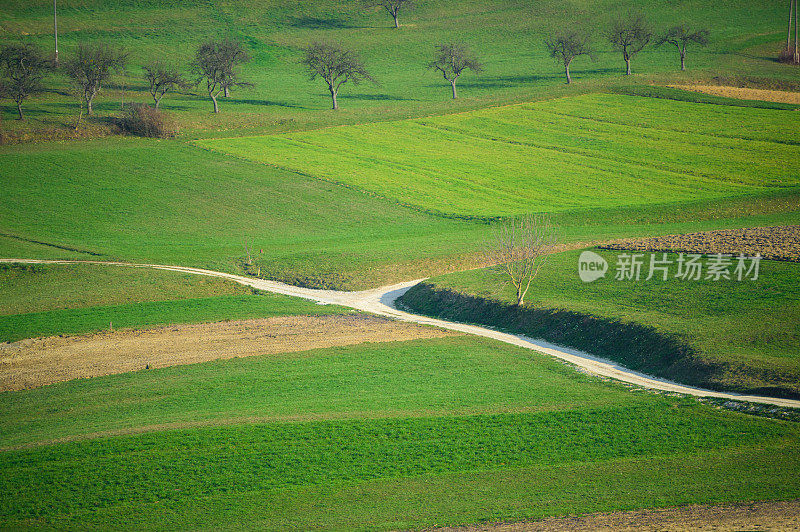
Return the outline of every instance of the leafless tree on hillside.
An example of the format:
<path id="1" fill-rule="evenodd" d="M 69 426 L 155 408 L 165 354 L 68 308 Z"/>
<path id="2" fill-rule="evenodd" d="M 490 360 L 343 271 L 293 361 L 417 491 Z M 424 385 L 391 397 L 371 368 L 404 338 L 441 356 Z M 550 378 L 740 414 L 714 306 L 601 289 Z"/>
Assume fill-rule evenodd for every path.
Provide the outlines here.
<path id="1" fill-rule="evenodd" d="M 156 60 L 142 67 L 145 72 L 145 77 L 149 85 L 149 91 L 155 103 L 155 108 L 159 108 L 160 102 L 166 93 L 177 88 L 186 88 L 188 85 L 179 71 L 177 67 L 167 64 L 161 60 Z"/>
<path id="2" fill-rule="evenodd" d="M 113 73 L 118 73 L 124 70 L 127 59 L 127 54 L 101 42 L 96 44 L 80 43 L 74 56 L 68 59 L 64 66 L 67 76 L 71 79 L 77 90 L 81 103 L 86 105 L 88 115 L 93 115 L 93 100 L 102 88 L 102 85 L 110 79 Z"/>
<path id="3" fill-rule="evenodd" d="M 653 37 L 653 33 L 648 22 L 643 15 L 630 13 L 626 17 L 616 19 L 612 24 L 608 34 L 608 39 L 618 50 L 622 51 L 626 66 L 626 75 L 631 75 L 631 59 L 650 43 Z"/>
<path id="4" fill-rule="evenodd" d="M 680 56 L 681 71 L 685 71 L 685 61 L 687 45 L 690 43 L 695 43 L 701 46 L 708 46 L 710 32 L 706 29 L 701 29 L 692 31 L 684 24 L 671 27 L 659 40 L 656 44 L 658 46 L 665 44 L 671 44 L 675 46 L 679 52 Z"/>
<path id="5" fill-rule="evenodd" d="M 301 64 L 305 66 L 312 81 L 318 77 L 322 78 L 327 85 L 332 99 L 332 108 L 338 111 L 338 92 L 342 85 L 349 82 L 357 85 L 364 81 L 376 82 L 364 66 L 356 52 L 345 49 L 340 45 L 316 42 L 305 48 Z"/>
<path id="6" fill-rule="evenodd" d="M 0 48 L 0 96 L 8 97 L 16 103 L 18 112 L 18 120 L 24 120 L 22 105 L 23 101 L 31 96 L 44 91 L 42 81 L 51 69 L 51 63 L 45 57 L 43 53 L 38 47 L 28 44 L 11 44 Z"/>
<path id="7" fill-rule="evenodd" d="M 458 43 L 451 43 L 447 44 L 438 44 L 435 59 L 429 63 L 428 68 L 439 71 L 446 80 L 451 84 L 452 90 L 452 98 L 456 100 L 457 96 L 456 81 L 463 72 L 468 69 L 478 73 L 483 71 L 483 66 L 469 49 L 464 44 Z"/>
<path id="8" fill-rule="evenodd" d="M 373 8 L 377 7 L 385 9 L 393 18 L 396 29 L 400 27 L 399 20 L 399 12 L 403 9 L 411 9 L 415 6 L 413 0 L 364 0 L 362 3 L 365 8 Z"/>
<path id="9" fill-rule="evenodd" d="M 545 39 L 545 45 L 552 58 L 563 64 L 566 77 L 566 83 L 571 84 L 570 65 L 577 56 L 586 55 L 592 56 L 592 52 L 589 33 L 575 29 L 562 29 L 552 34 Z"/>
<path id="10" fill-rule="evenodd" d="M 486 262 L 495 265 L 489 268 L 490 272 L 502 278 L 514 287 L 517 305 L 522 306 L 533 279 L 537 276 L 548 255 L 553 252 L 559 241 L 558 229 L 547 214 L 536 214 L 515 218 L 511 218 L 497 224 L 494 228 L 493 238 L 488 242 L 485 254 Z"/>
<path id="11" fill-rule="evenodd" d="M 229 95 L 229 90 L 234 87 L 251 87 L 252 83 L 241 80 L 236 66 L 249 61 L 249 57 L 239 43 L 235 41 L 226 40 L 220 41 L 213 40 L 203 43 L 198 49 L 191 65 L 192 71 L 197 77 L 197 83 L 205 82 L 207 92 L 213 103 L 214 113 L 219 113 L 217 98 L 221 91 L 225 96 Z"/>

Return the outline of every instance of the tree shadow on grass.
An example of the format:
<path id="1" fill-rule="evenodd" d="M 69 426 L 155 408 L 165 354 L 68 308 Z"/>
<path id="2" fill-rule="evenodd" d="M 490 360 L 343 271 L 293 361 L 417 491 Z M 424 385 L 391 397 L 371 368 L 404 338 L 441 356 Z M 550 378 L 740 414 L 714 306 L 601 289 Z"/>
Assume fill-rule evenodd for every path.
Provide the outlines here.
<path id="1" fill-rule="evenodd" d="M 289 19 L 288 25 L 296 28 L 307 29 L 352 29 L 358 27 L 342 19 L 330 17 L 326 18 L 303 16 L 301 17 L 293 17 Z"/>
<path id="2" fill-rule="evenodd" d="M 220 105 L 234 104 L 243 105 L 249 105 L 271 107 L 280 107 L 296 109 L 308 109 L 308 108 L 300 105 L 288 103 L 268 100 L 248 99 L 227 99 L 223 97 L 218 99 Z"/>
<path id="3" fill-rule="evenodd" d="M 352 100 L 379 101 L 417 101 L 414 99 L 406 98 L 383 94 L 340 94 L 337 99 Z"/>

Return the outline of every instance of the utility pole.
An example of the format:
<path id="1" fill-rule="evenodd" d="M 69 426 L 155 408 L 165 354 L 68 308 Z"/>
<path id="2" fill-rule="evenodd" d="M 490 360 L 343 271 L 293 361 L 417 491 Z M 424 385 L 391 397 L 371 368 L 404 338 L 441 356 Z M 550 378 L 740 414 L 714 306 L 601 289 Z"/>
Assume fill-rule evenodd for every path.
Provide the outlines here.
<path id="1" fill-rule="evenodd" d="M 58 66 L 58 37 L 57 14 L 57 8 L 56 4 L 57 0 L 53 0 L 54 8 L 54 29 L 55 43 L 54 66 Z"/>

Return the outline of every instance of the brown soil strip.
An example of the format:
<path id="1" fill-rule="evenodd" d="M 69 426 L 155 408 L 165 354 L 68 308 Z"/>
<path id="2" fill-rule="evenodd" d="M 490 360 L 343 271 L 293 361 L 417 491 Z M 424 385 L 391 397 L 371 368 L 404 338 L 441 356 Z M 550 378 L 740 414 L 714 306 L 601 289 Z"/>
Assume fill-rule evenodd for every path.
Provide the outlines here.
<path id="1" fill-rule="evenodd" d="M 33 339 L 0 346 L 0 391 L 27 389 L 57 382 L 140 370 L 232 358 L 305 351 L 312 349 L 359 344 L 365 342 L 387 342 L 447 336 L 457 333 L 366 315 L 296 316 L 190 325 L 178 325 L 145 330 L 129 330 L 76 336 Z"/>
<path id="2" fill-rule="evenodd" d="M 686 90 L 704 93 L 719 96 L 740 99 L 766 101 L 779 103 L 800 104 L 800 92 L 792 92 L 772 90 L 724 86 L 706 85 L 670 85 L 671 87 Z"/>
<path id="3" fill-rule="evenodd" d="M 600 246 L 602 249 L 619 250 L 630 250 L 650 252 L 657 251 L 678 251 L 703 254 L 711 254 L 720 253 L 751 256 L 758 254 L 767 259 L 800 262 L 800 224 L 791 226 L 746 228 L 742 229 L 712 231 L 639 239 L 624 239 Z"/>
<path id="4" fill-rule="evenodd" d="M 800 531 L 800 499 L 789 501 L 769 501 L 711 506 L 707 505 L 692 505 L 663 509 L 649 509 L 633 511 L 591 514 L 576 517 L 554 518 L 528 522 L 473 526 L 457 528 L 440 528 L 434 530 L 454 532 L 522 532 L 547 531 L 551 532 L 580 531 L 729 531 L 737 530 L 792 531 Z"/>

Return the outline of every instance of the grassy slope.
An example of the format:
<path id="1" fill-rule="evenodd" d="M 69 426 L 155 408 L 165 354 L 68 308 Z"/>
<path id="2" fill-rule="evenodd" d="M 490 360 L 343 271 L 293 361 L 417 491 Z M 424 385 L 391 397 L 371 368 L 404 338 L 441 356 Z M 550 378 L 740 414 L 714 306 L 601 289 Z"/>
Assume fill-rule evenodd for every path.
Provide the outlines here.
<path id="1" fill-rule="evenodd" d="M 131 52 L 126 100 L 149 101 L 138 66 L 153 58 L 168 57 L 186 65 L 199 41 L 214 35 L 238 37 L 248 47 L 254 59 L 242 71 L 257 86 L 251 91 L 235 91 L 231 99 L 222 102 L 223 116 L 214 116 L 199 87 L 188 94 L 167 96 L 164 107 L 176 111 L 192 136 L 206 129 L 241 133 L 314 127 L 328 124 L 430 114 L 530 99 L 562 84 L 562 70 L 547 56 L 542 40 L 548 28 L 562 24 L 566 18 L 591 19 L 598 30 L 628 5 L 612 0 L 573 1 L 568 4 L 555 0 L 537 2 L 468 0 L 459 3 L 457 13 L 448 0 L 430 0 L 403 16 L 404 28 L 395 32 L 387 15 L 376 11 L 364 13 L 345 0 L 320 0 L 312 2 L 236 0 L 210 3 L 193 0 L 170 6 L 154 0 L 131 0 L 112 4 L 98 0 L 68 0 L 59 4 L 60 56 L 69 57 L 79 41 L 109 40 Z M 677 74 L 677 51 L 667 48 L 646 50 L 635 58 L 634 69 L 642 80 L 667 76 L 685 81 L 695 77 L 707 78 L 718 73 L 764 76 L 797 81 L 797 71 L 773 61 L 783 39 L 785 6 L 778 0 L 768 2 L 683 0 L 669 3 L 648 0 L 635 6 L 646 12 L 659 29 L 691 17 L 693 23 L 711 28 L 712 44 L 706 49 L 690 49 L 688 61 L 690 74 Z M 330 114 L 324 85 L 309 80 L 297 63 L 301 47 L 314 40 L 344 41 L 359 51 L 380 84 L 343 88 L 341 99 L 344 112 Z M 468 74 L 461 79 L 461 102 L 449 102 L 448 87 L 435 73 L 424 70 L 435 45 L 443 40 L 464 40 L 479 53 L 487 69 L 479 78 Z M 22 39 L 52 49 L 52 12 L 47 0 L 9 1 L 0 14 L 0 40 L 7 41 Z M 51 93 L 30 103 L 29 124 L 13 122 L 13 105 L 3 106 L 7 129 L 37 129 L 71 122 L 77 107 L 63 79 L 55 79 L 59 94 Z M 620 81 L 622 58 L 598 35 L 597 62 L 580 57 L 572 67 L 577 84 L 597 86 Z M 100 117 L 119 112 L 119 80 L 103 92 L 96 103 Z"/>
<path id="2" fill-rule="evenodd" d="M 155 422 L 240 421 L 255 416 L 256 424 L 160 431 L 134 436 L 111 437 L 0 453 L 0 466 L 6 479 L 0 523 L 65 523 L 137 527 L 167 522 L 176 527 L 223 524 L 233 514 L 241 527 L 322 526 L 422 526 L 444 521 L 451 523 L 659 505 L 797 496 L 800 489 L 793 472 L 800 437 L 796 425 L 716 411 L 690 400 L 641 394 L 582 375 L 542 355 L 485 340 L 464 337 L 319 350 L 297 355 L 248 358 L 63 383 L 36 390 L 0 394 L 3 443 L 9 445 L 86 433 L 142 427 Z M 348 516 L 335 509 L 354 496 L 358 510 Z M 509 478 L 539 478 L 537 483 L 524 481 L 509 489 Z M 634 472 L 643 466 L 652 474 L 648 479 Z M 322 501 L 321 508 L 308 508 L 311 499 Z M 379 509 L 365 516 L 364 504 Z"/>
<path id="3" fill-rule="evenodd" d="M 73 258 L 82 254 L 62 248 L 90 251 L 98 258 L 193 265 L 241 272 L 246 240 L 263 275 L 310 286 L 360 288 L 472 266 L 489 228 L 484 224 L 443 218 L 408 209 L 397 203 L 267 165 L 236 159 L 178 143 L 128 139 L 9 147 L 0 152 L 0 168 L 15 169 L 4 177 L 0 222 L 5 233 L 62 247 L 37 245 L 11 238 L 0 238 L 0 255 Z M 734 139 L 703 136 L 709 129 L 673 135 L 705 139 L 711 146 L 697 148 L 675 141 L 686 154 L 675 154 L 664 165 L 691 175 L 692 187 L 648 161 L 646 148 L 658 148 L 658 141 L 648 141 L 631 154 L 614 147 L 603 124 L 596 124 L 586 132 L 594 148 L 577 147 L 563 131 L 554 141 L 556 125 L 543 129 L 534 124 L 525 133 L 562 150 L 580 149 L 600 155 L 598 164 L 623 168 L 627 173 L 651 172 L 650 180 L 673 184 L 673 197 L 653 196 L 653 186 L 624 186 L 631 178 L 610 177 L 621 189 L 617 199 L 589 192 L 581 169 L 568 187 L 545 186 L 546 207 L 558 210 L 569 204 L 583 206 L 557 216 L 570 241 L 593 241 L 622 236 L 650 235 L 727 226 L 768 225 L 798 221 L 797 195 L 783 189 L 797 178 L 779 165 L 793 146 L 760 142 L 744 151 L 770 180 L 767 184 L 754 181 L 755 170 L 743 170 L 745 154 L 720 159 Z M 640 98 L 635 104 L 647 111 L 619 110 L 620 122 L 651 116 L 657 111 L 701 113 L 707 123 L 747 135 L 738 124 L 746 118 L 764 123 L 763 136 L 774 139 L 782 121 L 793 119 L 792 112 L 682 103 Z M 478 214 L 503 214 L 503 207 L 492 202 L 502 195 L 483 190 L 477 203 L 467 194 L 449 194 L 448 206 Z M 569 112 L 588 113 L 630 96 L 594 96 L 577 99 Z M 476 128 L 483 115 L 512 112 L 510 108 L 425 120 Z M 444 195 L 418 181 L 410 193 L 429 202 Z M 473 176 L 494 167 L 466 152 L 462 164 L 474 166 Z M 652 134 L 663 135 L 662 129 L 697 126 L 671 116 Z M 713 199 L 716 194 L 761 193 L 728 203 Z M 549 148 L 542 152 L 556 154 L 562 173 L 573 167 L 569 157 Z M 535 106 L 543 116 L 566 105 L 552 102 Z M 737 174 L 723 179 L 713 167 L 717 162 Z M 532 206 L 513 197 L 509 204 L 516 210 Z M 380 125 L 352 128 L 367 131 L 395 126 Z M 692 188 L 697 182 L 709 185 L 705 194 Z M 382 186 L 375 180 L 364 186 L 375 191 Z M 531 166 L 524 156 L 517 165 L 523 169 Z M 628 202 L 641 205 L 612 208 Z M 618 157 L 626 163 L 602 158 Z"/>
<path id="4" fill-rule="evenodd" d="M 142 269 L 132 269 L 94 265 L 22 266 L 9 267 L 3 264 L 0 268 L 0 291 L 3 295 L 3 303 L 0 309 L 0 342 L 12 342 L 20 339 L 61 334 L 78 334 L 107 329 L 111 324 L 115 328 L 137 328 L 176 323 L 192 323 L 298 314 L 324 314 L 346 312 L 342 307 L 320 306 L 304 300 L 272 294 L 255 294 L 250 289 L 229 281 L 177 273 Z"/>
<path id="5" fill-rule="evenodd" d="M 799 291 L 796 281 L 800 266 L 794 263 L 763 261 L 759 279 L 738 281 L 683 281 L 678 279 L 641 281 L 617 281 L 613 279 L 617 252 L 600 252 L 608 261 L 610 269 L 607 278 L 586 285 L 577 277 L 578 251 L 553 255 L 534 281 L 526 300 L 528 305 L 535 308 L 568 310 L 609 320 L 643 324 L 667 335 L 676 335 L 695 351 L 700 362 L 711 362 L 717 366 L 713 374 L 692 376 L 692 383 L 717 388 L 750 391 L 771 387 L 800 394 L 800 355 L 797 348 L 800 337 Z M 509 286 L 501 289 L 500 282 L 479 269 L 440 277 L 430 280 L 434 286 L 511 303 L 514 297 Z M 652 359 L 654 366 L 647 369 L 672 378 L 667 359 L 662 368 Z M 551 335 L 563 332 L 555 328 L 547 331 L 537 330 L 535 334 Z M 586 349 L 594 330 L 576 347 Z M 614 356 L 613 346 L 608 346 L 610 358 Z M 642 270 L 647 275 L 647 265 Z"/>
<path id="6" fill-rule="evenodd" d="M 682 202 L 728 196 L 765 194 L 773 188 L 798 187 L 800 171 L 795 155 L 800 136 L 793 132 L 800 123 L 798 112 L 732 107 L 620 95 L 595 94 L 454 115 L 321 130 L 287 135 L 199 141 L 201 146 L 353 186 L 427 210 L 457 216 L 509 216 L 534 210 L 552 212 L 591 207 L 621 207 L 654 203 Z M 757 131 L 748 124 L 760 123 Z"/>

